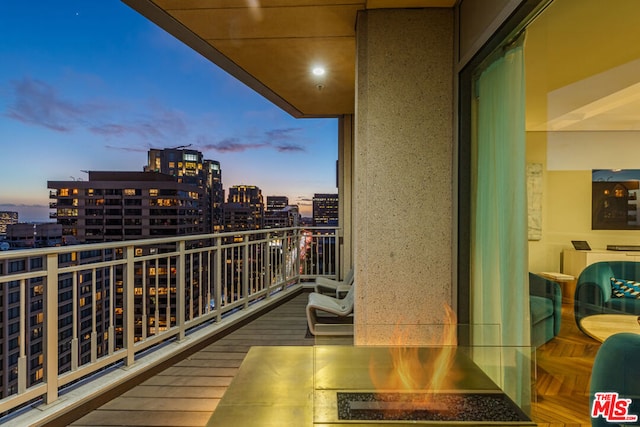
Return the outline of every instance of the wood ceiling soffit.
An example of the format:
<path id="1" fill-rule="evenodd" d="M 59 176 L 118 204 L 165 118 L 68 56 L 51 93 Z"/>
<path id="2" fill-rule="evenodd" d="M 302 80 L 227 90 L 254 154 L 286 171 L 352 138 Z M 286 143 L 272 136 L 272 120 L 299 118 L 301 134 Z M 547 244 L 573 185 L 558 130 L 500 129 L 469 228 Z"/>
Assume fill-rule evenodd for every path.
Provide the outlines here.
<path id="1" fill-rule="evenodd" d="M 354 5 L 358 5 L 363 9 L 367 0 L 151 0 L 164 10 L 187 9 L 232 9 L 253 8 L 251 4 L 256 4 L 261 8 L 268 8 L 308 6 Z M 392 3 L 396 0 L 391 0 Z"/>
<path id="2" fill-rule="evenodd" d="M 174 10 L 169 12 L 177 20 L 204 39 L 211 40 L 270 38 L 307 38 L 332 36 L 337 37 L 355 37 L 355 23 L 357 11 L 357 6 L 332 6 L 330 7 L 312 7 L 278 8 L 265 11 L 258 17 L 246 8 L 241 11 L 225 9 L 189 10 Z"/>

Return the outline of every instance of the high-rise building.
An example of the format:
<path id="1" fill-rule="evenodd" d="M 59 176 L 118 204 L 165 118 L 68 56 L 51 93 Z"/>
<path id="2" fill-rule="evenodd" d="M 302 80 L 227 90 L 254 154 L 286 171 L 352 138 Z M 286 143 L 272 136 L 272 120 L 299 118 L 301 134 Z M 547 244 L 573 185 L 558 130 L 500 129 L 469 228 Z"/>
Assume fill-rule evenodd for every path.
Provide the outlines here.
<path id="1" fill-rule="evenodd" d="M 0 211 L 0 235 L 6 235 L 7 225 L 19 223 L 18 222 L 19 217 L 18 212 L 8 211 Z"/>
<path id="2" fill-rule="evenodd" d="M 313 199 L 313 226 L 338 226 L 339 222 L 339 217 L 338 202 L 339 204 L 338 194 L 315 193 Z"/>
<path id="3" fill-rule="evenodd" d="M 206 204 L 205 189 L 198 185 L 182 182 L 175 176 L 152 172 L 110 172 L 90 171 L 88 181 L 48 181 L 48 188 L 53 189 L 50 196 L 56 200 L 52 205 L 56 210 L 52 216 L 62 228 L 62 233 L 67 243 L 74 241 L 78 243 L 129 240 L 156 237 L 199 234 L 204 233 Z M 107 350 L 108 341 L 103 338 L 112 316 L 108 309 L 110 303 L 121 307 L 123 270 L 104 268 L 92 275 L 79 275 L 78 289 L 96 292 L 102 297 L 94 303 L 90 294 L 77 296 L 87 305 L 86 318 L 82 316 L 77 321 L 84 329 L 80 331 L 79 336 L 88 337 L 93 333 L 90 320 L 93 313 L 100 313 L 96 331 L 98 335 L 98 355 Z M 136 280 L 148 290 L 135 295 L 135 312 L 144 313 L 150 319 L 156 319 L 156 312 L 160 314 L 156 322 L 137 326 L 141 330 L 146 326 L 148 334 L 153 334 L 153 327 L 168 327 L 176 309 L 173 302 L 165 299 L 156 298 L 155 294 L 171 294 L 167 290 L 170 282 L 162 280 L 155 284 L 155 277 L 159 271 L 170 271 L 169 261 L 136 272 Z M 72 294 L 67 290 L 72 283 L 72 276 L 62 276 L 59 285 L 59 305 L 71 304 Z M 81 260 L 111 260 L 115 254 L 110 250 L 83 253 Z M 81 361 L 91 356 L 91 341 L 82 337 L 79 349 Z M 112 340 L 117 348 L 122 339 L 121 328 L 116 327 Z M 70 363 L 69 354 L 61 352 L 60 367 Z M 122 323 L 122 313 L 115 312 L 115 325 Z M 62 314 L 60 322 L 71 325 L 75 319 L 66 319 Z M 112 278 L 116 285 L 115 294 L 111 294 Z M 194 295 L 199 291 L 198 284 L 193 284 Z M 193 299 L 194 306 L 203 303 L 197 298 Z M 61 309 L 60 312 L 72 314 L 72 310 Z M 61 334 L 71 337 L 71 332 L 65 330 Z"/>
<path id="4" fill-rule="evenodd" d="M 16 392 L 18 387 L 16 371 L 17 361 L 21 354 L 19 343 L 20 335 L 20 311 L 29 308 L 28 316 L 31 333 L 24 335 L 24 355 L 27 359 L 26 367 L 29 371 L 28 382 L 31 385 L 42 379 L 44 372 L 43 368 L 42 351 L 44 343 L 42 331 L 44 315 L 43 306 L 43 278 L 37 277 L 24 282 L 27 289 L 23 296 L 25 305 L 21 307 L 20 282 L 10 282 L 0 288 L 0 336 L 4 339 L 0 340 L 0 399 Z M 62 227 L 54 223 L 32 224 L 27 222 L 7 225 L 7 238 L 4 243 L 10 245 L 11 249 L 21 249 L 52 246 L 59 246 L 62 242 Z M 42 269 L 45 264 L 44 257 L 40 256 L 23 257 L 25 258 L 0 262 L 0 276 L 5 272 L 26 272 Z M 73 325 L 73 312 L 61 312 L 59 323 L 61 342 L 71 333 Z M 70 367 L 70 348 L 61 347 L 60 368 L 62 372 Z M 59 284 L 63 289 L 58 295 L 62 295 L 69 290 L 63 286 L 71 282 L 73 274 L 69 273 Z M 63 256 L 59 260 L 64 267 L 66 261 Z M 67 306 L 63 302 L 61 306 Z"/>
<path id="5" fill-rule="evenodd" d="M 269 211 L 281 210 L 288 206 L 289 202 L 288 197 L 284 196 L 266 196 L 266 210 Z"/>
<path id="6" fill-rule="evenodd" d="M 209 171 L 207 175 L 208 183 L 204 186 L 208 191 L 206 193 L 209 199 L 208 204 L 211 208 L 208 217 L 208 223 L 211 224 L 210 232 L 217 232 L 223 230 L 222 211 L 222 207 L 224 203 L 224 191 L 222 181 L 222 173 L 220 163 L 219 161 L 209 160 L 204 160 L 204 168 Z"/>
<path id="7" fill-rule="evenodd" d="M 157 172 L 176 177 L 178 182 L 204 187 L 207 181 L 206 176 L 208 172 L 203 165 L 203 154 L 196 150 L 191 150 L 181 147 L 168 149 L 150 149 L 148 152 L 148 165 L 143 169 L 147 172 Z"/>
<path id="8" fill-rule="evenodd" d="M 55 190 L 50 197 L 56 200 L 53 204 L 57 212 L 51 214 L 63 228 L 63 236 L 81 243 L 138 239 L 152 237 L 183 235 L 203 233 L 205 229 L 204 189 L 196 185 L 178 182 L 176 177 L 160 173 L 138 172 L 119 172 L 89 171 L 89 181 L 48 181 L 48 188 Z"/>
<path id="9" fill-rule="evenodd" d="M 24 223 L 19 223 L 15 224 L 11 224 L 7 226 L 6 241 L 12 249 L 46 247 L 59 246 L 63 243 L 62 234 L 62 225 L 55 223 L 44 223 L 40 224 Z"/>
<path id="10" fill-rule="evenodd" d="M 182 147 L 163 149 L 150 149 L 148 153 L 148 164 L 143 168 L 147 172 L 157 172 L 175 177 L 179 183 L 191 184 L 204 189 L 205 207 L 205 232 L 208 233 L 222 230 L 222 212 L 221 208 L 224 201 L 224 194 L 220 162 L 213 160 L 204 159 L 202 153 L 196 150 L 189 149 Z"/>
<path id="11" fill-rule="evenodd" d="M 289 205 L 287 196 L 267 196 L 267 201 L 266 208 L 264 212 L 263 225 L 264 228 L 278 228 L 299 226 L 300 221 L 300 217 L 298 205 Z"/>
<path id="12" fill-rule="evenodd" d="M 223 205 L 224 227 L 225 231 L 234 231 L 256 229 L 263 228 L 264 205 L 261 189 L 255 186 L 239 185 L 230 187 L 227 202 Z"/>

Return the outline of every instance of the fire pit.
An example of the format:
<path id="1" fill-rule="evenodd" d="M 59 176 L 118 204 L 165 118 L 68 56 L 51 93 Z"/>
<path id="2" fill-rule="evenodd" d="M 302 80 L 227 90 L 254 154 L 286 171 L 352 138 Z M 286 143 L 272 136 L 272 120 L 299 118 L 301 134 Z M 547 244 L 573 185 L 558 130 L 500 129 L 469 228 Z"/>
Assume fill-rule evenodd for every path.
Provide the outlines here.
<path id="1" fill-rule="evenodd" d="M 453 423 L 467 425 L 535 425 L 525 413 L 459 348 L 430 347 L 416 348 L 404 352 L 415 356 L 416 360 L 409 362 L 422 370 L 421 381 L 400 382 L 396 380 L 395 370 L 400 364 L 387 347 L 334 347 L 327 346 L 315 348 L 314 422 L 321 424 L 352 423 L 357 421 L 378 424 L 390 423 L 394 425 L 424 423 L 428 425 Z M 440 370 L 447 368 L 447 372 L 430 373 L 428 367 L 435 366 L 445 351 L 449 360 L 446 367 L 440 366 Z M 442 382 L 435 384 L 429 379 L 440 374 Z M 393 381 L 380 381 L 379 377 L 393 377 Z M 380 389 L 381 384 L 388 385 L 388 389 Z M 401 388 L 409 383 L 414 388 Z"/>
<path id="2" fill-rule="evenodd" d="M 267 427 L 284 425 L 301 426 L 370 426 L 389 424 L 395 426 L 408 425 L 443 426 L 447 425 L 492 426 L 536 426 L 471 359 L 458 349 L 452 350 L 450 368 L 444 376 L 446 380 L 438 389 L 403 390 L 393 389 L 381 390 L 376 388 L 370 374 L 370 363 L 384 377 L 393 363 L 387 347 L 317 346 L 313 347 L 253 347 L 247 355 L 236 376 L 218 405 L 208 425 L 241 425 L 245 427 Z M 417 350 L 420 362 L 429 363 L 441 353 L 441 349 L 428 347 Z"/>
<path id="3" fill-rule="evenodd" d="M 501 393 L 439 393 L 435 394 L 413 393 L 389 393 L 337 392 L 338 417 L 340 420 L 363 421 L 423 421 L 510 422 L 529 421 L 528 417 L 505 395 Z"/>

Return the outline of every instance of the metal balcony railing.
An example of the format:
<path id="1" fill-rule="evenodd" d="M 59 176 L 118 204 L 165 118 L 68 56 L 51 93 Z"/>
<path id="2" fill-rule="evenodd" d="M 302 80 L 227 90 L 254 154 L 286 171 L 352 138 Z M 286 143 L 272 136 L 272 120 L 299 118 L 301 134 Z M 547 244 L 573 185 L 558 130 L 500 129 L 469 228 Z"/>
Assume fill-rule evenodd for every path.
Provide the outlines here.
<path id="1" fill-rule="evenodd" d="M 7 414 L 34 402 L 53 403 L 72 385 L 110 367 L 134 366 L 139 357 L 163 348 L 162 343 L 181 340 L 194 331 L 213 330 L 226 316 L 240 316 L 255 304 L 318 276 L 336 277 L 339 246 L 336 228 L 301 228 L 295 227 L 236 233 L 226 233 L 67 246 L 52 248 L 0 252 L 0 327 L 2 331 L 0 362 L 1 388 L 0 413 Z"/>

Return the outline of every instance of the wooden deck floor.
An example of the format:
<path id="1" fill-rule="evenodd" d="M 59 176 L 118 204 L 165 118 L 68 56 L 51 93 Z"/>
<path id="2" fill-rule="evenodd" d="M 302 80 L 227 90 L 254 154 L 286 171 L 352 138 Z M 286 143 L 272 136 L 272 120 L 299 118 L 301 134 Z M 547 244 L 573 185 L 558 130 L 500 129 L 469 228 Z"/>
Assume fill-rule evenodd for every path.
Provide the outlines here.
<path id="1" fill-rule="evenodd" d="M 252 346 L 314 346 L 315 338 L 306 338 L 307 326 L 305 308 L 308 297 L 306 293 L 302 293 L 251 322 L 187 358 L 177 363 L 71 424 L 76 427 L 85 426 L 204 426 L 207 422 L 228 386 L 238 370 L 246 354 Z M 336 343 L 352 344 L 352 338 L 344 337 L 335 339 Z"/>
<path id="2" fill-rule="evenodd" d="M 179 362 L 74 422 L 71 426 L 205 426 L 251 346 L 262 345 L 284 345 L 309 346 L 315 343 L 314 338 L 306 338 L 306 325 L 305 308 L 307 295 L 303 293 L 189 357 Z M 578 332 L 574 324 L 570 307 L 565 306 L 561 335 L 538 350 L 537 402 L 534 406 L 534 419 L 541 427 L 553 427 L 590 425 L 588 405 L 588 385 L 593 359 L 600 344 Z M 340 338 L 340 343 L 348 344 L 350 339 Z"/>

